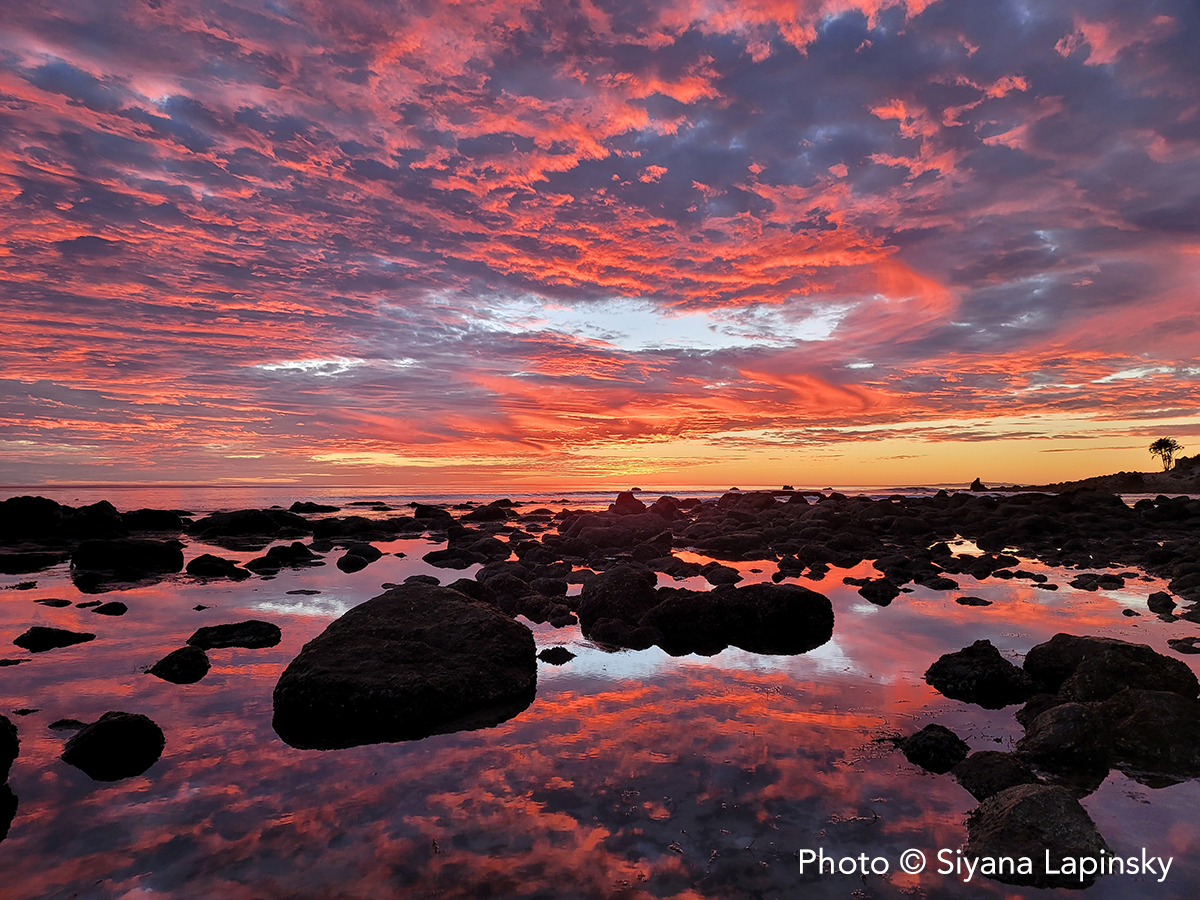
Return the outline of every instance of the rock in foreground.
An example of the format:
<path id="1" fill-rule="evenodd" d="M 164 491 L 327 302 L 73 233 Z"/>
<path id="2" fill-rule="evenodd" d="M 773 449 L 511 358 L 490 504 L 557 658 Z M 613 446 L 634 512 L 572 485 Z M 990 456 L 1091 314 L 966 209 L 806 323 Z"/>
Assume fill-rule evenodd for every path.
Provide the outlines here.
<path id="1" fill-rule="evenodd" d="M 1004 872 L 993 877 L 1005 883 L 1043 887 L 1085 887 L 1095 881 L 1093 876 L 1054 874 L 1045 865 L 1047 857 L 1052 861 L 1051 870 L 1061 869 L 1062 859 L 1089 857 L 1097 859 L 1104 853 L 1111 852 L 1087 813 L 1075 798 L 1063 787 L 1027 784 L 1009 788 L 984 800 L 968 819 L 968 843 L 964 855 L 972 857 L 1026 857 L 1032 860 L 1032 872 L 1025 874 Z"/>
<path id="2" fill-rule="evenodd" d="M 61 758 L 69 764 L 83 771 L 96 781 L 110 782 L 142 774 L 158 760 L 165 745 L 165 739 L 161 730 L 153 721 L 144 715 L 110 711 L 101 716 L 99 720 L 84 727 L 67 741 Z"/>
<path id="3" fill-rule="evenodd" d="M 536 651 L 532 632 L 498 610 L 448 588 L 405 583 L 347 612 L 301 650 L 284 672 L 274 690 L 274 729 L 286 743 L 302 749 L 335 749 L 371 743 L 419 739 L 430 735 L 493 726 L 516 715 L 532 702 L 536 689 Z"/>

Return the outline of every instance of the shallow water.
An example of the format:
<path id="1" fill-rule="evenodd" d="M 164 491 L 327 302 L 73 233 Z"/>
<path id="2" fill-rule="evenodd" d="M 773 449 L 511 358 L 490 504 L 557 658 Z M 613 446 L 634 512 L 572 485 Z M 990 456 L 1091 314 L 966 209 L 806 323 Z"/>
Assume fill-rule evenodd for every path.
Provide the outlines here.
<path id="1" fill-rule="evenodd" d="M 1129 580 L 1122 591 L 1081 592 L 1066 586 L 1072 576 L 1025 560 L 1021 567 L 1046 573 L 1061 587 L 1053 593 L 1018 582 L 955 576 L 962 590 L 937 592 L 919 586 L 884 609 L 868 604 L 841 577 L 865 575 L 870 564 L 801 583 L 831 597 L 837 618 L 832 641 L 802 657 L 761 656 L 731 649 L 711 658 L 673 658 L 660 651 L 605 653 L 581 638 L 578 628 L 532 627 L 539 646 L 567 645 L 578 657 L 560 668 L 539 663 L 538 698 L 518 717 L 492 729 L 335 751 L 299 751 L 286 746 L 271 729 L 271 691 L 286 663 L 337 615 L 413 573 L 435 574 L 445 583 L 472 573 L 433 569 L 419 558 L 439 544 L 416 538 L 377 545 L 390 555 L 352 575 L 329 564 L 240 583 L 199 582 L 184 576 L 103 596 L 130 606 L 121 619 L 34 604 L 35 598 L 96 599 L 75 591 L 64 565 L 32 576 L 4 577 L 0 612 L 0 656 L 30 661 L 0 669 L 0 707 L 19 727 L 22 746 L 9 781 L 21 804 L 0 854 L 4 898 L 81 897 L 631 897 L 1031 897 L 1061 894 L 935 874 L 905 875 L 895 870 L 904 849 L 958 849 L 974 800 L 949 777 L 924 774 L 878 738 L 915 731 L 934 719 L 958 732 L 975 749 L 1008 749 L 1021 734 L 1011 708 L 992 712 L 941 697 L 921 677 L 937 656 L 986 637 L 1013 660 L 1060 630 L 1140 641 L 1174 657 L 1165 640 L 1197 632 L 1188 622 L 1163 623 L 1144 608 L 1157 580 Z M 1200 891 L 1195 818 L 1200 786 L 1193 782 L 1152 790 L 1115 773 L 1083 802 L 1114 851 L 1176 857 L 1168 879 L 1111 877 L 1086 891 L 1096 898 L 1195 897 Z M 168 740 L 162 757 L 146 774 L 108 786 L 58 760 L 66 734 L 48 729 L 60 717 L 92 721 L 110 708 L 144 713 L 160 724 Z M 143 671 L 202 626 L 252 617 L 280 624 L 284 641 L 274 649 L 213 649 L 211 673 L 194 686 L 164 683 Z M 822 848 L 830 855 L 885 856 L 892 869 L 887 876 L 800 875 L 797 851 Z M 95 632 L 94 642 L 33 655 L 10 645 L 13 638 L 34 623 Z M 749 580 L 770 580 L 772 563 L 733 563 Z M 244 561 L 255 556 L 189 542 L 187 559 L 207 551 Z M 992 607 L 962 607 L 952 600 L 963 593 L 993 600 Z M 703 588 L 701 579 L 661 583 Z M 10 585 L 36 579 L 32 591 Z"/>

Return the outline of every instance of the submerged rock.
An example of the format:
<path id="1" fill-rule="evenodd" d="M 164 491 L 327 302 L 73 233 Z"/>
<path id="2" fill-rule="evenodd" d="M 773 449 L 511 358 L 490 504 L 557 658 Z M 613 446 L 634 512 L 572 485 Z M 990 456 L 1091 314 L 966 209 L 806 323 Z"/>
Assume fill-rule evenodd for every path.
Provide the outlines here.
<path id="1" fill-rule="evenodd" d="M 1033 861 L 1031 874 L 1006 871 L 991 876 L 1004 883 L 1040 887 L 1085 887 L 1096 880 L 1090 876 L 1054 874 L 1044 866 L 1047 854 L 1054 864 L 1065 858 L 1098 857 L 1111 851 L 1080 803 L 1064 787 L 1027 784 L 1008 788 L 984 800 L 968 819 L 968 843 L 964 853 L 971 857 L 1027 857 Z M 1051 870 L 1062 869 L 1060 865 L 1051 865 Z"/>
<path id="2" fill-rule="evenodd" d="M 967 648 L 941 656 L 925 673 L 925 681 L 947 697 L 977 704 L 988 709 L 998 709 L 1008 705 L 1023 702 L 1033 693 L 1033 683 L 1027 673 L 1003 658 L 989 640 L 979 640 Z"/>
<path id="3" fill-rule="evenodd" d="M 910 762 L 936 774 L 945 774 L 967 758 L 970 747 L 948 728 L 937 724 L 929 724 L 914 734 L 898 742 L 897 746 Z"/>
<path id="4" fill-rule="evenodd" d="M 61 758 L 69 764 L 83 771 L 94 780 L 109 782 L 139 775 L 148 770 L 159 758 L 165 745 L 165 739 L 160 727 L 144 715 L 115 711 L 110 711 L 101 716 L 99 720 L 82 728 L 66 742 Z"/>
<path id="5" fill-rule="evenodd" d="M 278 626 L 261 620 L 248 620 L 243 622 L 201 627 L 187 640 L 187 644 L 204 650 L 235 647 L 254 649 L 276 646 L 281 641 L 281 632 Z"/>
<path id="6" fill-rule="evenodd" d="M 210 662 L 204 650 L 194 646 L 189 646 L 172 651 L 148 670 L 151 675 L 175 684 L 192 684 L 202 679 L 210 669 Z"/>
<path id="7" fill-rule="evenodd" d="M 42 626 L 34 626 L 13 640 L 14 644 L 33 653 L 37 653 L 91 641 L 95 639 L 95 634 L 75 632 L 64 629 Z"/>
<path id="8" fill-rule="evenodd" d="M 419 739 L 430 735 L 493 726 L 518 714 L 532 702 L 536 689 L 536 649 L 531 631 L 493 607 L 447 588 L 405 583 L 347 612 L 302 649 L 280 677 L 274 692 L 274 729 L 287 744 L 304 749 L 336 749 L 370 743 Z"/>

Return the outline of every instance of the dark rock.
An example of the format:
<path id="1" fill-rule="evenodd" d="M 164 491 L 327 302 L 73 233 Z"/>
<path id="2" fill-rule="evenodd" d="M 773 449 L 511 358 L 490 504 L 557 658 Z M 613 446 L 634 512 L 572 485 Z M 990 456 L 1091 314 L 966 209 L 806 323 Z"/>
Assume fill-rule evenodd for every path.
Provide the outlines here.
<path id="1" fill-rule="evenodd" d="M 108 616 L 122 616 L 127 612 L 128 608 L 124 603 L 117 601 L 111 601 L 100 605 L 94 608 L 93 613 Z"/>
<path id="2" fill-rule="evenodd" d="M 10 575 L 31 573 L 51 567 L 67 559 L 68 554 L 60 552 L 36 552 L 12 552 L 0 553 L 0 574 Z"/>
<path id="3" fill-rule="evenodd" d="M 1112 737 L 1112 762 L 1119 766 L 1183 778 L 1200 776 L 1200 703 L 1169 691 L 1126 689 L 1114 695 L 1099 705 L 1098 713 Z"/>
<path id="4" fill-rule="evenodd" d="M 619 493 L 615 502 L 609 506 L 609 512 L 615 513 L 619 515 L 628 515 L 642 513 L 647 510 L 646 505 L 629 491 Z"/>
<path id="5" fill-rule="evenodd" d="M 369 543 L 355 543 L 348 548 L 346 554 L 337 560 L 336 564 L 339 569 L 348 573 L 359 571 L 371 563 L 383 557 L 383 552 Z"/>
<path id="6" fill-rule="evenodd" d="M 537 657 L 547 663 L 557 666 L 561 666 L 577 656 L 564 646 L 556 646 L 542 650 Z"/>
<path id="7" fill-rule="evenodd" d="M 1200 654 L 1200 646 L 1197 646 L 1197 642 L 1200 642 L 1200 637 L 1195 636 L 1192 636 L 1180 639 L 1169 639 L 1167 643 L 1171 649 L 1182 654 Z"/>
<path id="8" fill-rule="evenodd" d="M 18 798 L 9 785 L 5 783 L 0 785 L 0 841 L 4 840 L 7 836 L 18 807 Z"/>
<path id="9" fill-rule="evenodd" d="M 229 512 L 218 512 L 198 520 L 189 528 L 189 532 L 206 540 L 218 542 L 230 538 L 246 538 L 265 539 L 312 534 L 312 525 L 300 515 L 282 510 L 238 510 Z"/>
<path id="10" fill-rule="evenodd" d="M 987 487 L 982 483 L 981 479 L 977 477 L 971 484 L 969 489 L 973 492 L 982 492 L 987 491 Z"/>
<path id="11" fill-rule="evenodd" d="M 460 517 L 460 521 L 475 522 L 485 522 L 506 521 L 509 516 L 508 505 L 495 502 L 484 506 L 479 507 Z"/>
<path id="12" fill-rule="evenodd" d="M 417 739 L 436 734 L 492 726 L 513 717 L 529 705 L 536 690 L 536 648 L 530 631 L 491 607 L 446 588 L 405 584 L 350 610 L 309 643 L 285 670 L 274 690 L 274 729 L 288 744 L 299 748 L 330 749 L 369 743 Z"/>
<path id="13" fill-rule="evenodd" d="M 22 664 L 29 661 L 28 659 L 15 659 L 5 658 L 0 660 L 0 667 L 8 667 Z"/>
<path id="14" fill-rule="evenodd" d="M 448 547 L 443 549 L 429 552 L 422 557 L 423 561 L 434 567 L 460 570 L 487 561 L 487 557 L 464 547 Z"/>
<path id="15" fill-rule="evenodd" d="M 96 539 L 83 541 L 76 549 L 71 559 L 72 577 L 78 587 L 87 594 L 109 582 L 136 581 L 150 576 L 174 573 L 183 570 L 183 552 L 178 542 L 170 542 L 125 538 L 109 540 Z"/>
<path id="16" fill-rule="evenodd" d="M 942 655 L 925 673 L 925 681 L 947 697 L 974 703 L 989 709 L 998 709 L 1008 705 L 1025 701 L 1033 692 L 1033 684 L 1028 674 L 1002 657 L 997 649 L 988 640 L 980 640 L 958 652 Z"/>
<path id="17" fill-rule="evenodd" d="M 244 622 L 201 627 L 187 641 L 188 645 L 206 650 L 217 648 L 240 647 L 252 649 L 264 648 L 277 645 L 281 639 L 281 632 L 278 626 L 261 620 L 249 620 Z"/>
<path id="18" fill-rule="evenodd" d="M 65 517 L 70 509 L 46 498 L 29 496 L 18 496 L 0 502 L 0 540 L 13 541 L 46 539 L 58 536 Z"/>
<path id="19" fill-rule="evenodd" d="M 143 774 L 158 760 L 165 745 L 165 739 L 161 730 L 153 721 L 144 715 L 110 711 L 101 716 L 99 720 L 82 728 L 66 742 L 61 758 L 69 764 L 83 771 L 95 781 L 111 782 Z"/>
<path id="20" fill-rule="evenodd" d="M 40 708 L 21 707 L 13 711 L 16 716 L 27 716 L 41 711 Z"/>
<path id="21" fill-rule="evenodd" d="M 55 598 L 44 598 L 35 600 L 32 602 L 52 608 L 63 608 L 71 606 L 71 601 L 65 599 Z"/>
<path id="22" fill-rule="evenodd" d="M 728 585 L 735 584 L 742 580 L 742 576 L 736 569 L 716 563 L 703 566 L 701 574 L 711 585 Z"/>
<path id="23" fill-rule="evenodd" d="M 289 508 L 291 512 L 299 514 L 308 513 L 331 513 L 340 511 L 340 507 L 307 501 L 304 502 L 296 501 Z"/>
<path id="24" fill-rule="evenodd" d="M 126 529 L 130 531 L 155 532 L 179 532 L 183 531 L 185 523 L 180 515 L 175 511 L 144 508 L 121 514 L 121 520 Z"/>
<path id="25" fill-rule="evenodd" d="M 1172 613 L 1176 607 L 1176 603 L 1169 593 L 1163 591 L 1159 591 L 1151 594 L 1148 599 L 1148 607 L 1150 611 L 1160 615 L 1168 615 Z"/>
<path id="26" fill-rule="evenodd" d="M 214 578 L 225 577 L 237 580 L 243 580 L 251 577 L 251 573 L 245 569 L 239 567 L 233 561 L 207 553 L 190 560 L 186 567 L 186 572 L 190 575 L 197 577 Z"/>
<path id="27" fill-rule="evenodd" d="M 494 606 L 498 604 L 498 599 L 495 591 L 489 585 L 470 579 L 458 579 L 447 586 L 450 590 L 455 590 L 466 595 L 472 599 Z"/>
<path id="28" fill-rule="evenodd" d="M 593 625 L 587 636 L 603 649 L 621 649 L 644 650 L 662 641 L 662 634 L 655 628 L 633 624 L 619 619 L 602 619 Z"/>
<path id="29" fill-rule="evenodd" d="M 961 596 L 956 598 L 956 603 L 960 605 L 975 607 L 980 607 L 992 605 L 992 601 L 977 597 L 971 596 Z"/>
<path id="30" fill-rule="evenodd" d="M 76 719 L 64 718 L 53 721 L 48 727 L 51 731 L 76 731 L 86 726 L 87 723 Z"/>
<path id="31" fill-rule="evenodd" d="M 411 585 L 415 584 L 422 585 L 436 586 L 440 585 L 440 580 L 435 576 L 423 574 L 414 574 L 405 578 L 403 584 L 407 585 Z"/>
<path id="32" fill-rule="evenodd" d="M 949 729 L 937 724 L 929 724 L 916 733 L 898 742 L 898 746 L 910 762 L 936 774 L 945 774 L 968 757 L 969 746 Z"/>
<path id="33" fill-rule="evenodd" d="M 1040 767 L 1053 772 L 1062 772 L 1077 769 L 1107 771 L 1110 755 L 1111 733 L 1098 713 L 1096 704 L 1072 703 L 1056 705 L 1039 714 L 1026 728 L 1026 735 L 1016 745 L 1017 751 Z"/>
<path id="34" fill-rule="evenodd" d="M 1200 693 L 1200 683 L 1184 662 L 1158 654 L 1149 647 L 1109 638 L 1076 636 L 1061 633 L 1031 649 L 1025 659 L 1024 668 L 1045 690 L 1058 692 L 1065 699 L 1085 701 L 1102 700 L 1127 687 L 1151 690 L 1171 690 L 1193 699 Z"/>
<path id="35" fill-rule="evenodd" d="M 149 668 L 149 673 L 163 680 L 176 684 L 189 684 L 197 682 L 205 676 L 210 668 L 210 663 L 205 651 L 193 645 L 173 651 Z"/>
<path id="36" fill-rule="evenodd" d="M 93 609 L 101 605 L 102 601 L 96 600 L 92 601 L 80 602 L 76 604 L 76 608 L 83 609 Z"/>
<path id="37" fill-rule="evenodd" d="M 1039 693 L 1032 696 L 1015 714 L 1015 718 L 1023 728 L 1028 729 L 1033 721 L 1043 712 L 1053 707 L 1060 705 L 1065 702 L 1055 694 Z"/>
<path id="38" fill-rule="evenodd" d="M 955 590 L 959 587 L 958 583 L 951 579 L 944 576 L 936 575 L 921 579 L 919 583 L 923 586 L 933 590 Z"/>
<path id="39" fill-rule="evenodd" d="M 998 751 L 986 750 L 973 753 L 953 768 L 952 773 L 957 781 L 979 801 L 1012 787 L 1023 784 L 1038 784 L 1039 780 L 1030 767 L 1019 757 L 1014 754 Z"/>
<path id="40" fill-rule="evenodd" d="M 7 717 L 0 713 L 0 783 L 7 780 L 12 764 L 19 755 L 20 742 L 17 729 Z"/>
<path id="41" fill-rule="evenodd" d="M 602 573 L 583 585 L 576 609 L 585 636 L 590 636 L 589 632 L 596 623 L 603 619 L 621 620 L 634 627 L 648 611 L 659 603 L 661 599 L 655 590 L 657 579 L 654 571 L 617 566 Z"/>
<path id="42" fill-rule="evenodd" d="M 37 653 L 87 642 L 94 640 L 95 635 L 91 633 L 78 633 L 63 629 L 41 626 L 33 626 L 13 641 L 14 644 L 33 653 Z"/>
<path id="43" fill-rule="evenodd" d="M 859 588 L 858 593 L 870 602 L 878 606 L 886 606 L 901 593 L 899 587 L 887 577 L 883 577 L 876 579 L 866 579 Z"/>
<path id="44" fill-rule="evenodd" d="M 1093 876 L 1051 875 L 1044 865 L 1047 854 L 1056 862 L 1065 858 L 1098 857 L 1111 852 L 1087 813 L 1075 798 L 1063 787 L 1027 784 L 1008 788 L 984 800 L 968 819 L 968 842 L 963 854 L 970 857 L 1027 857 L 1033 861 L 1032 874 L 1010 874 L 1006 869 L 992 877 L 1005 883 L 1043 887 L 1085 887 L 1095 881 Z"/>

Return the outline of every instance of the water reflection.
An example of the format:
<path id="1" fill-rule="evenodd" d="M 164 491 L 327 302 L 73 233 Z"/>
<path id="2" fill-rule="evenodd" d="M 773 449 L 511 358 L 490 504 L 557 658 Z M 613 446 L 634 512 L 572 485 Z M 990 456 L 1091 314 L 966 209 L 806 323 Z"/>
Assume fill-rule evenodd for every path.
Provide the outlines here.
<path id="1" fill-rule="evenodd" d="M 1140 609 L 1157 582 L 1129 582 L 1123 591 L 1088 593 L 1069 588 L 1064 573 L 1021 562 L 1063 586 L 1053 593 L 1026 582 L 956 576 L 960 591 L 913 590 L 884 609 L 868 603 L 840 579 L 875 574 L 868 563 L 801 583 L 831 597 L 838 622 L 831 642 L 805 655 L 779 658 L 729 649 L 712 658 L 672 657 L 660 651 L 605 653 L 587 643 L 576 628 L 533 627 L 539 646 L 566 645 L 578 656 L 562 667 L 541 666 L 537 699 L 520 716 L 493 729 L 328 752 L 291 750 L 271 731 L 271 692 L 282 669 L 334 616 L 412 574 L 460 577 L 420 562 L 431 543 L 409 539 L 379 546 L 389 555 L 352 576 L 325 565 L 238 584 L 176 577 L 119 594 L 130 610 L 120 620 L 32 603 L 38 597 L 83 600 L 62 567 L 38 574 L 35 591 L 0 591 L 0 640 L 8 657 L 26 657 L 10 641 L 33 623 L 96 632 L 95 642 L 41 654 L 26 664 L 0 669 L 0 704 L 20 730 L 22 746 L 9 783 L 21 802 L 0 855 L 7 897 L 630 897 L 728 898 L 757 897 L 1029 897 L 1053 894 L 937 875 L 800 878 L 796 851 L 823 846 L 829 854 L 898 857 L 905 848 L 957 848 L 966 841 L 963 819 L 976 803 L 950 778 L 917 771 L 879 737 L 914 731 L 933 719 L 955 730 L 976 749 L 1008 749 L 1021 733 L 1009 710 L 988 711 L 947 700 L 924 684 L 921 674 L 938 655 L 986 637 L 1013 660 L 1058 630 L 1123 637 L 1168 653 L 1165 640 L 1193 632 L 1188 623 L 1123 617 L 1122 608 Z M 1114 772 L 1084 803 L 1114 851 L 1134 854 L 1143 846 L 1177 859 L 1167 884 L 1102 878 L 1088 897 L 1193 897 L 1200 887 L 1193 820 L 1200 787 L 1192 782 L 1152 791 Z M 95 719 L 111 708 L 147 714 L 165 730 L 167 748 L 147 773 L 114 785 L 99 784 L 57 759 L 67 734 L 48 729 L 57 718 Z M 255 617 L 270 618 L 284 631 L 277 648 L 211 650 L 212 670 L 197 684 L 179 686 L 145 675 L 143 669 L 182 644 L 198 626 Z M 771 564 L 728 562 L 750 581 L 771 579 Z M 962 593 L 993 600 L 992 606 L 969 609 L 953 602 Z M 192 544 L 187 558 L 212 549 Z"/>

